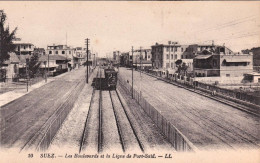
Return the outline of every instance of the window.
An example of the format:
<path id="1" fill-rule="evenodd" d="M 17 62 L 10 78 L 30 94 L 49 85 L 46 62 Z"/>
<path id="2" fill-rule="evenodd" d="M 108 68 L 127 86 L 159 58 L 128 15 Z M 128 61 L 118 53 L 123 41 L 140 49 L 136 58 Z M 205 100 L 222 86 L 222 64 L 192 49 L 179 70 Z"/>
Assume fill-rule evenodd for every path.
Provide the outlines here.
<path id="1" fill-rule="evenodd" d="M 172 62 L 171 65 L 172 69 L 174 66 Z"/>
<path id="2" fill-rule="evenodd" d="M 166 49 L 167 53 L 169 51 L 169 47 L 167 47 Z"/>
<path id="3" fill-rule="evenodd" d="M 169 63 L 166 63 L 166 68 L 169 68 Z"/>
<path id="4" fill-rule="evenodd" d="M 31 49 L 31 45 L 29 45 L 30 50 Z"/>
<path id="5" fill-rule="evenodd" d="M 177 47 L 175 47 L 175 51 L 177 51 Z"/>
<path id="6" fill-rule="evenodd" d="M 71 51 L 69 51 L 69 54 L 71 54 Z"/>
<path id="7" fill-rule="evenodd" d="M 181 55 L 181 59 L 183 59 L 183 55 Z"/>
<path id="8" fill-rule="evenodd" d="M 24 49 L 26 49 L 26 46 L 24 46 Z"/>
<path id="9" fill-rule="evenodd" d="M 171 59 L 173 59 L 173 54 L 171 54 Z"/>
<path id="10" fill-rule="evenodd" d="M 181 48 L 181 52 L 183 52 L 183 48 Z"/>
<path id="11" fill-rule="evenodd" d="M 226 74 L 226 77 L 230 77 L 230 74 Z"/>
<path id="12" fill-rule="evenodd" d="M 58 51 L 56 51 L 56 54 L 58 54 Z"/>
<path id="13" fill-rule="evenodd" d="M 62 51 L 62 54 L 65 54 L 65 51 Z"/>
<path id="14" fill-rule="evenodd" d="M 167 54 L 167 59 L 169 59 L 169 54 Z"/>
<path id="15" fill-rule="evenodd" d="M 260 83 L 260 78 L 258 78 L 258 83 Z"/>
<path id="16" fill-rule="evenodd" d="M 52 54 L 52 51 L 49 51 L 49 54 Z"/>
<path id="17" fill-rule="evenodd" d="M 171 47 L 171 51 L 173 52 L 173 47 Z"/>
<path id="18" fill-rule="evenodd" d="M 177 55 L 175 53 L 175 59 L 177 59 Z"/>

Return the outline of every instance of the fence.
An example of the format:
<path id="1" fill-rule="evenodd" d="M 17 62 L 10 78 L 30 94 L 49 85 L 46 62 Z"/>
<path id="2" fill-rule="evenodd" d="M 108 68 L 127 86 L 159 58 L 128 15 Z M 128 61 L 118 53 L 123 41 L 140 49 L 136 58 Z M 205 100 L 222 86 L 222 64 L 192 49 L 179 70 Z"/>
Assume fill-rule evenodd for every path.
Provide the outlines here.
<path id="1" fill-rule="evenodd" d="M 14 82 L 12 78 L 7 78 L 3 81 L 5 82 L 0 82 L 0 94 L 3 93 L 14 90 L 19 89 L 26 89 L 27 81 L 27 79 L 22 79 L 15 81 Z M 41 81 L 45 79 L 44 78 L 40 76 L 39 77 L 31 78 L 28 80 L 28 86 L 32 86 L 32 85 Z"/>
<path id="2" fill-rule="evenodd" d="M 216 92 L 216 95 L 218 95 L 224 98 L 228 98 L 228 100 L 232 100 L 236 102 L 238 102 L 238 100 L 242 100 L 239 103 L 243 104 L 250 107 L 258 108 L 260 105 L 260 98 L 259 96 L 251 95 L 245 92 L 243 92 L 227 89 L 218 87 L 218 86 L 207 84 L 199 82 L 195 82 L 197 83 L 195 86 L 197 88 L 203 91 L 210 93 L 214 91 Z M 194 78 L 185 78 L 184 76 L 184 79 L 174 77 L 169 78 L 171 79 L 162 78 L 164 80 L 172 81 L 180 84 L 185 85 L 189 87 L 194 87 L 194 82 Z M 152 74 L 154 76 L 161 78 L 157 75 L 154 75 L 153 73 L 149 73 Z M 242 102 L 247 102 L 252 104 L 252 105 L 245 103 Z M 258 105 L 259 106 L 254 106 L 254 105 Z"/>
<path id="3" fill-rule="evenodd" d="M 213 91 L 217 91 L 215 92 L 225 96 L 229 96 L 229 97 L 233 98 L 247 102 L 249 102 L 253 104 L 260 105 L 260 97 L 258 96 L 250 95 L 244 92 L 239 92 L 234 90 L 224 89 L 226 88 L 221 88 L 216 86 L 203 83 L 198 82 L 197 88 L 198 87 L 206 90 Z"/>
<path id="4" fill-rule="evenodd" d="M 85 79 L 81 79 L 77 85 L 76 87 L 72 88 L 70 94 L 64 100 L 65 102 L 60 105 L 56 110 L 54 114 L 49 118 L 40 130 L 30 141 L 25 148 L 31 148 L 35 147 L 38 150 L 43 151 L 47 150 L 57 132 L 62 125 L 67 116 L 73 107 L 74 104 L 77 99 L 78 95 L 78 94 L 83 88 L 85 84 Z M 93 70 L 90 70 L 89 76 L 92 74 Z"/>
<path id="5" fill-rule="evenodd" d="M 146 113 L 160 129 L 165 136 L 166 136 L 168 140 L 173 146 L 177 151 L 194 151 L 198 149 L 181 133 L 181 132 L 163 116 L 162 116 L 160 112 L 157 111 L 139 92 L 134 89 L 133 92 L 133 96 L 134 98 L 137 102 L 143 109 Z M 124 80 L 119 76 L 118 77 L 118 82 L 121 87 L 125 90 L 129 92 L 129 93 L 133 91 L 131 85 Z"/>
<path id="6" fill-rule="evenodd" d="M 50 125 L 47 126 L 47 129 L 44 134 L 41 140 L 38 145 L 38 150 L 47 150 L 54 137 L 64 121 L 72 108 L 76 100 L 77 100 L 78 94 L 83 88 L 85 84 L 85 78 L 78 83 L 78 85 L 72 91 L 68 96 L 64 103 L 57 109 L 52 120 L 51 121 Z M 93 69 L 89 70 L 89 76 L 92 74 L 93 70 L 91 70 Z"/>
<path id="7" fill-rule="evenodd" d="M 74 102 L 76 101 L 78 92 L 80 92 L 80 90 L 82 90 L 85 84 L 84 83 L 85 80 L 84 80 L 79 83 L 79 84 L 72 92 L 67 98 L 63 104 L 58 108 L 54 114 L 54 116 L 51 120 L 51 123 L 47 125 L 46 124 L 47 129 L 44 134 L 37 147 L 39 151 L 40 150 L 47 150 L 54 137 L 61 126 L 72 108 L 73 108 Z"/>

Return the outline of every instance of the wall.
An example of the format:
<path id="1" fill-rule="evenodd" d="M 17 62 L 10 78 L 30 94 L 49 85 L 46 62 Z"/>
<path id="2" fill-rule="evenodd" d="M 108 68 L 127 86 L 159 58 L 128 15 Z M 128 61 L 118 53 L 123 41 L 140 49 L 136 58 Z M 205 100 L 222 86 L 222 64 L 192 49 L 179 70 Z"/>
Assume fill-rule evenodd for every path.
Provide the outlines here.
<path id="1" fill-rule="evenodd" d="M 245 73 L 249 73 L 253 72 L 253 62 L 252 64 L 253 56 L 251 55 L 221 55 L 220 58 L 220 76 L 222 77 L 226 77 L 228 73 L 229 74 L 231 78 L 236 77 L 243 77 Z M 241 65 L 237 66 L 227 66 L 223 65 L 223 61 L 226 60 L 226 61 L 230 60 L 233 60 L 237 62 L 248 62 L 249 64 L 245 66 Z"/>
<path id="2" fill-rule="evenodd" d="M 260 83 L 259 79 L 260 81 L 260 76 L 254 76 L 254 78 L 253 82 L 256 83 Z"/>
<path id="3" fill-rule="evenodd" d="M 218 82 L 220 84 L 241 84 L 244 78 L 244 76 L 239 76 L 241 77 L 195 77 L 195 81 L 197 81 L 209 84 L 215 84 L 213 83 Z"/>
<path id="4" fill-rule="evenodd" d="M 14 78 L 15 77 L 15 73 L 16 74 L 19 74 L 19 65 L 17 62 L 17 64 L 8 64 L 6 78 Z M 15 72 L 15 65 L 16 65 L 16 73 Z"/>

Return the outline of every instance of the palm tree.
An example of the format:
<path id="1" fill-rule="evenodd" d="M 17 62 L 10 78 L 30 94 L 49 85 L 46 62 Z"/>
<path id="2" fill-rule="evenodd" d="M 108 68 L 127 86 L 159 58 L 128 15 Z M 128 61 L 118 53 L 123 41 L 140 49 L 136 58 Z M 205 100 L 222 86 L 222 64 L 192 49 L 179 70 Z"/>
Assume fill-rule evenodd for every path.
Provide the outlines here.
<path id="1" fill-rule="evenodd" d="M 15 38 L 15 34 L 17 30 L 17 26 L 10 34 L 10 31 L 9 26 L 5 27 L 5 23 L 7 18 L 6 15 L 3 10 L 0 10 L 0 68 L 2 68 L 2 66 L 3 62 L 9 59 L 10 57 L 11 56 L 7 53 L 14 51 L 15 50 L 15 46 L 12 42 Z"/>

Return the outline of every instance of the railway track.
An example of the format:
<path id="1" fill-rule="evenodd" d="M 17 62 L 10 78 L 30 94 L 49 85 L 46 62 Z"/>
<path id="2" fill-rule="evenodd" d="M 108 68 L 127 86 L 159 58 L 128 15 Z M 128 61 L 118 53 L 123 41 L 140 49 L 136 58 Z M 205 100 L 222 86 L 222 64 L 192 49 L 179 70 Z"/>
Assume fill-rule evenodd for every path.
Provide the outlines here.
<path id="1" fill-rule="evenodd" d="M 113 149 L 122 150 L 122 152 L 134 150 L 138 149 L 144 153 L 144 147 L 142 143 L 137 134 L 136 130 L 131 122 L 128 114 L 124 107 L 118 94 L 116 90 L 101 90 L 101 80 L 96 80 L 95 84 L 95 88 L 99 88 L 99 90 L 93 88 L 93 90 L 87 117 L 86 119 L 84 128 L 80 142 L 79 152 L 86 150 L 90 151 L 95 150 L 100 153 L 113 150 Z M 101 77 L 100 68 L 97 73 L 97 77 Z"/>
<path id="2" fill-rule="evenodd" d="M 144 151 L 144 147 L 136 132 L 136 130 L 133 125 L 125 108 L 118 94 L 117 90 L 113 91 L 109 91 L 110 96 L 113 108 L 114 113 L 118 128 L 118 133 L 119 133 L 123 151 L 127 150 L 128 148 L 134 144 L 138 145 L 138 146 L 143 153 Z M 123 123 L 122 117 L 125 117 L 126 122 Z M 127 131 L 125 127 L 129 128 L 128 129 Z M 131 135 L 131 137 L 128 136 Z M 129 142 L 131 143 L 128 143 Z"/>

